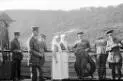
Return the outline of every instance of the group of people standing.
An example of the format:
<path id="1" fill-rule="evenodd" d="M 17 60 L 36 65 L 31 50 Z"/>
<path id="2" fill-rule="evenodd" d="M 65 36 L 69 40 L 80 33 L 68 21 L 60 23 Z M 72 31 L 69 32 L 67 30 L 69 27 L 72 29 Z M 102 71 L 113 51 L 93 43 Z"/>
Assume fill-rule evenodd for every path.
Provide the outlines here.
<path id="1" fill-rule="evenodd" d="M 95 64 L 94 60 L 90 57 L 89 52 L 92 52 L 90 42 L 86 39 L 84 37 L 84 32 L 78 32 L 77 35 L 79 39 L 71 46 L 69 46 L 65 39 L 65 34 L 62 34 L 61 37 L 61 43 L 60 40 L 60 35 L 59 35 L 54 38 L 55 42 L 55 45 L 53 41 L 53 51 L 55 51 L 55 56 L 56 64 L 57 62 L 57 58 L 61 63 L 59 66 L 58 64 L 59 69 L 61 66 L 62 70 L 58 71 L 58 72 L 57 74 L 56 72 L 57 76 L 61 75 L 61 77 L 65 75 L 65 77 L 61 79 L 68 78 L 68 55 L 70 50 L 72 49 L 76 57 L 76 59 L 74 67 L 76 72 L 79 79 L 84 79 L 84 77 L 89 76 L 91 76 L 93 79 L 93 73 L 94 73 L 96 68 L 97 68 L 99 80 L 105 80 L 106 78 L 106 63 L 108 63 L 111 70 L 112 79 L 115 80 L 117 76 L 119 80 L 121 79 L 122 75 L 121 71 L 122 67 L 122 56 L 120 50 L 121 49 L 123 49 L 123 41 L 119 40 L 115 35 L 114 30 L 110 30 L 106 32 L 104 37 L 99 37 L 95 42 L 95 48 L 96 58 L 96 62 Z M 64 45 L 63 50 L 62 48 L 62 44 Z M 66 64 L 66 66 L 62 64 L 62 63 Z M 58 70 L 55 69 L 55 70 L 52 71 L 56 71 L 55 72 Z M 63 73 L 63 75 L 61 74 L 59 73 Z M 64 74 L 65 72 L 66 74 L 66 75 Z M 57 66 L 55 67 L 56 68 L 57 68 Z M 56 74 L 52 75 L 53 76 Z M 64 70 L 63 68 L 64 66 Z"/>
<path id="2" fill-rule="evenodd" d="M 123 48 L 123 41 L 121 41 L 117 38 L 116 37 L 114 31 L 115 30 L 110 30 L 106 32 L 106 38 L 102 37 L 99 37 L 97 41 L 96 40 L 95 48 L 96 46 L 97 59 L 98 73 L 99 79 L 106 79 L 106 61 L 109 65 L 110 70 L 111 68 L 112 79 L 115 80 L 117 76 L 119 80 L 121 79 L 122 75 L 121 71 L 122 67 L 122 56 L 120 50 L 121 49 Z M 117 70 L 117 74 L 116 72 Z"/>
<path id="3" fill-rule="evenodd" d="M 60 34 L 60 33 L 55 36 L 54 37 L 52 41 L 51 52 L 52 52 L 52 63 L 51 76 L 53 80 L 58 80 L 67 79 L 69 78 L 69 74 L 68 59 L 70 53 L 68 53 L 72 50 L 74 53 L 76 57 L 76 61 L 74 66 L 75 68 L 75 70 L 79 79 L 84 79 L 85 76 L 92 76 L 93 78 L 93 73 L 95 72 L 96 66 L 95 68 L 95 63 L 90 56 L 89 53 L 91 51 L 91 47 L 90 42 L 86 39 L 83 38 L 83 36 L 84 32 L 78 32 L 77 35 L 79 39 L 71 46 L 69 46 L 67 41 L 65 40 L 66 36 L 65 33 Z M 122 48 L 122 42 L 115 38 L 113 32 L 113 30 L 109 30 L 111 31 L 106 32 L 107 39 L 101 37 L 97 40 L 95 44 L 96 54 L 96 63 L 98 67 L 98 71 L 99 79 L 106 79 L 106 62 L 109 62 L 109 66 L 112 70 L 112 77 L 114 80 L 116 76 L 115 69 L 118 71 L 118 79 L 122 78 L 121 77 L 122 58 L 120 51 L 120 48 Z M 30 61 L 32 69 L 32 81 L 37 81 L 38 77 L 39 79 L 39 81 L 44 81 L 43 73 L 42 68 L 44 64 L 45 60 L 45 52 L 51 51 L 49 49 L 48 51 L 45 39 L 46 41 L 46 36 L 43 34 L 39 34 L 39 27 L 33 27 L 32 30 L 32 36 L 29 41 L 29 45 Z M 18 38 L 20 35 L 17 33 L 15 33 L 15 37 L 13 41 L 11 42 L 11 46 L 13 54 L 13 56 L 17 56 L 13 58 L 13 80 L 15 80 L 15 76 L 16 72 L 15 67 L 16 65 L 16 68 L 20 69 L 20 62 L 22 59 L 22 51 L 21 51 L 19 43 Z M 18 79 L 20 79 L 20 70 L 17 70 L 18 75 Z M 19 59 L 17 55 L 21 55 Z M 39 74 L 39 78 L 38 76 L 37 74 Z"/>
<path id="4" fill-rule="evenodd" d="M 37 29 L 40 27 L 33 27 L 32 30 L 33 34 L 29 41 L 29 47 L 30 59 L 28 64 L 30 64 L 29 66 L 33 67 L 32 68 L 32 81 L 37 81 L 38 77 L 39 79 L 39 81 L 44 81 L 42 67 L 45 61 L 45 57 L 44 53 L 47 52 L 47 48 L 45 40 L 46 40 L 46 36 L 43 34 L 39 34 L 39 30 Z M 22 54 L 24 50 L 22 50 L 19 38 L 20 36 L 20 32 L 15 32 L 14 34 L 14 38 L 11 42 L 12 59 L 12 75 L 11 73 L 13 81 L 20 81 L 21 79 L 21 62 L 23 58 L 23 54 Z M 38 76 L 39 74 L 39 78 Z"/>

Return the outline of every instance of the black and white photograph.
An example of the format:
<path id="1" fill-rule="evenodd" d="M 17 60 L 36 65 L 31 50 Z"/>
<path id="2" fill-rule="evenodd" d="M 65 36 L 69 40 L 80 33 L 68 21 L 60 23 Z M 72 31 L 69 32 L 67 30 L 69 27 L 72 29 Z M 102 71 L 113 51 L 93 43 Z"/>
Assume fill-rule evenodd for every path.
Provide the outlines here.
<path id="1" fill-rule="evenodd" d="M 123 80 L 123 69 L 122 65 L 123 61 L 123 0 L 0 0 L 0 81 L 72 81 L 95 80 Z"/>

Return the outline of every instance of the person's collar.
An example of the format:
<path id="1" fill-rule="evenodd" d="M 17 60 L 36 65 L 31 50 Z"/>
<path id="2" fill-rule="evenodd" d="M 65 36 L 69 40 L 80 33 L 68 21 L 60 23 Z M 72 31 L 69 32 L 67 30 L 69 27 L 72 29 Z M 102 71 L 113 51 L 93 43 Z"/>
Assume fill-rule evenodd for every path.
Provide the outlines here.
<path id="1" fill-rule="evenodd" d="M 37 36 L 33 36 L 35 35 L 31 36 L 35 39 L 37 39 Z"/>
<path id="2" fill-rule="evenodd" d="M 80 39 L 78 40 L 82 42 L 84 40 L 85 39 Z"/>
<path id="3" fill-rule="evenodd" d="M 111 36 L 107 37 L 110 39 L 113 39 L 113 37 Z"/>
<path id="4" fill-rule="evenodd" d="M 19 40 L 16 38 L 14 38 L 14 40 Z"/>

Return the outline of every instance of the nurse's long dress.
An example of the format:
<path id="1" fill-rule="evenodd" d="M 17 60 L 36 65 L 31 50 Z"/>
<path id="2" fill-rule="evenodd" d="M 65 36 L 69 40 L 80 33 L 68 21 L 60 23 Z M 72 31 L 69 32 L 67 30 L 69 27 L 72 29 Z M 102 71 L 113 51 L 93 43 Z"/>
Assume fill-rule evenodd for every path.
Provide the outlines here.
<path id="1" fill-rule="evenodd" d="M 60 43 L 58 44 L 53 45 L 53 50 L 54 52 L 52 53 L 56 53 L 56 57 L 58 62 L 56 64 L 56 61 L 54 57 L 52 57 L 52 79 L 56 80 L 54 79 L 58 80 L 56 79 L 60 80 L 63 79 L 68 79 L 69 78 L 68 67 L 68 54 L 64 51 L 62 49 Z M 62 43 L 62 45 L 63 45 L 63 44 Z M 65 47 L 65 46 L 64 45 L 64 47 Z"/>

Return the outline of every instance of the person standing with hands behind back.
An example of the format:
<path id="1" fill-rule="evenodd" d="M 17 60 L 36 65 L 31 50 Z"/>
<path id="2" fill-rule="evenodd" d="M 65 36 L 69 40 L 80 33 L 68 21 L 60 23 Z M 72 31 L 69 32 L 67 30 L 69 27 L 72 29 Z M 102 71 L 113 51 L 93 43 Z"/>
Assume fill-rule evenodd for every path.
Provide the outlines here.
<path id="1" fill-rule="evenodd" d="M 14 34 L 14 38 L 11 42 L 11 46 L 12 56 L 12 77 L 13 81 L 16 81 L 21 79 L 21 74 L 20 76 L 21 72 L 21 61 L 23 57 L 22 52 L 20 45 L 19 36 L 20 38 L 20 32 L 15 32 Z M 17 76 L 17 77 L 16 78 L 16 76 Z"/>
<path id="2" fill-rule="evenodd" d="M 106 78 L 106 63 L 108 54 L 106 52 L 106 45 L 107 43 L 104 37 L 99 37 L 95 42 L 95 46 L 97 57 L 96 55 L 97 62 L 96 60 L 97 66 L 98 70 L 97 68 L 99 80 L 105 80 Z"/>

